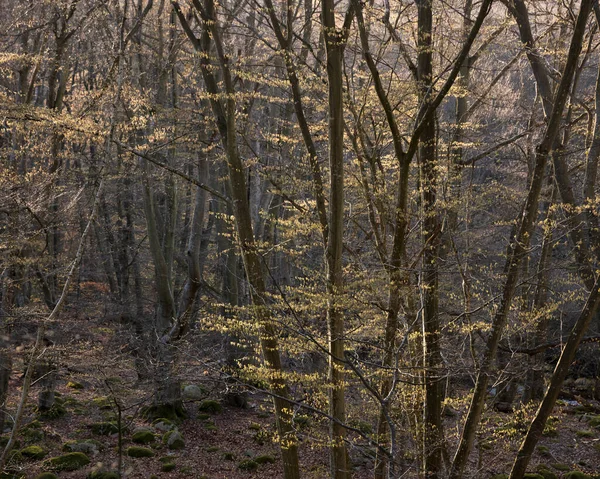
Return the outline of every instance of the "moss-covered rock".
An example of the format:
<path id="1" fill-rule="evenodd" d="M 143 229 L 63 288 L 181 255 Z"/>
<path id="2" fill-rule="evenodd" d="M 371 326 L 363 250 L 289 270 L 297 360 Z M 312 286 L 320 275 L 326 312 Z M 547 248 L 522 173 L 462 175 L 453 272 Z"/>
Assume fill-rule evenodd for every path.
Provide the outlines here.
<path id="1" fill-rule="evenodd" d="M 260 465 L 269 463 L 271 464 L 275 463 L 275 459 L 273 456 L 269 455 L 262 455 L 255 457 L 253 460 Z"/>
<path id="2" fill-rule="evenodd" d="M 47 455 L 48 451 L 42 447 L 38 445 L 30 445 L 20 450 L 21 455 L 26 458 L 37 460 L 41 459 Z"/>
<path id="3" fill-rule="evenodd" d="M 182 436 L 178 430 L 171 430 L 173 431 L 168 431 L 164 434 L 163 439 L 163 443 L 166 444 L 169 449 L 174 450 L 179 450 L 185 448 L 185 442 Z"/>
<path id="4" fill-rule="evenodd" d="M 138 458 L 153 457 L 155 454 L 153 450 L 148 448 L 137 446 L 132 446 L 128 448 L 127 449 L 127 454 L 129 457 Z"/>
<path id="5" fill-rule="evenodd" d="M 200 386 L 194 384 L 190 384 L 185 386 L 182 391 L 182 396 L 183 400 L 190 401 L 197 401 L 202 399 L 207 396 L 206 390 Z"/>
<path id="6" fill-rule="evenodd" d="M 215 400 L 203 400 L 198 407 L 198 411 L 211 414 L 216 414 L 221 413 L 223 409 L 221 404 Z"/>
<path id="7" fill-rule="evenodd" d="M 114 471 L 107 471 L 101 468 L 100 468 L 90 472 L 87 476 L 86 479 L 120 479 L 120 477 L 118 473 Z"/>
<path id="8" fill-rule="evenodd" d="M 100 422 L 98 423 L 94 423 L 89 426 L 91 430 L 94 434 L 101 435 L 109 435 L 118 433 L 119 429 L 117 425 L 113 422 Z"/>
<path id="9" fill-rule="evenodd" d="M 153 421 L 160 418 L 164 418 L 174 422 L 187 417 L 187 414 L 181 402 L 177 404 L 153 404 L 142 409 L 141 414 L 146 420 Z"/>
<path id="10" fill-rule="evenodd" d="M 72 452 L 63 455 L 48 459 L 45 464 L 47 468 L 56 471 L 72 471 L 80 469 L 90 463 L 90 459 L 86 454 L 79 452 Z"/>
<path id="11" fill-rule="evenodd" d="M 84 388 L 83 384 L 76 381 L 69 381 L 66 386 L 69 388 L 76 390 L 80 390 L 84 389 Z"/>
<path id="12" fill-rule="evenodd" d="M 535 473 L 525 473 L 523 477 L 523 479 L 544 479 L 544 478 L 541 474 Z"/>
<path id="13" fill-rule="evenodd" d="M 225 452 L 223 455 L 223 459 L 230 461 L 236 460 L 235 459 L 235 454 L 230 452 Z"/>
<path id="14" fill-rule="evenodd" d="M 35 479 L 59 479 L 58 476 L 53 473 L 49 472 L 43 472 L 35 477 Z"/>
<path id="15" fill-rule="evenodd" d="M 171 462 L 169 463 L 163 463 L 161 467 L 161 471 L 164 472 L 170 472 L 176 469 L 176 464 Z"/>
<path id="16" fill-rule="evenodd" d="M 508 474 L 502 473 L 493 475 L 491 479 L 509 479 L 509 478 Z"/>
<path id="17" fill-rule="evenodd" d="M 253 460 L 252 459 L 248 459 L 243 461 L 238 464 L 238 468 L 243 471 L 254 471 L 258 469 L 259 464 Z"/>
<path id="18" fill-rule="evenodd" d="M 69 441 L 63 445 L 62 450 L 69 452 L 82 452 L 88 455 L 96 455 L 99 451 L 103 449 L 102 443 L 93 439 L 88 439 L 81 441 Z"/>
<path id="19" fill-rule="evenodd" d="M 591 476 L 580 471 L 570 471 L 563 476 L 564 479 L 591 479 Z"/>
<path id="20" fill-rule="evenodd" d="M 177 426 L 170 420 L 166 418 L 157 418 L 159 419 L 155 419 L 152 423 L 153 427 L 159 431 L 164 432 L 170 431 L 176 429 Z"/>
<path id="21" fill-rule="evenodd" d="M 595 432 L 591 430 L 579 430 L 575 432 L 578 437 L 587 438 L 591 438 L 595 436 Z"/>
<path id="22" fill-rule="evenodd" d="M 102 410 L 110 410 L 114 407 L 114 403 L 110 398 L 105 396 L 100 396 L 102 397 L 97 397 L 92 399 L 92 404 Z"/>
<path id="23" fill-rule="evenodd" d="M 558 479 L 558 478 L 557 474 L 550 470 L 549 467 L 543 464 L 539 464 L 536 468 L 536 472 L 541 475 L 544 479 Z"/>
<path id="24" fill-rule="evenodd" d="M 561 471 L 568 471 L 572 468 L 569 465 L 561 463 L 554 463 L 550 465 L 555 469 Z"/>
<path id="25" fill-rule="evenodd" d="M 151 430 L 147 428 L 138 428 L 133 432 L 132 439 L 133 442 L 139 444 L 150 444 L 156 440 L 155 434 Z"/>

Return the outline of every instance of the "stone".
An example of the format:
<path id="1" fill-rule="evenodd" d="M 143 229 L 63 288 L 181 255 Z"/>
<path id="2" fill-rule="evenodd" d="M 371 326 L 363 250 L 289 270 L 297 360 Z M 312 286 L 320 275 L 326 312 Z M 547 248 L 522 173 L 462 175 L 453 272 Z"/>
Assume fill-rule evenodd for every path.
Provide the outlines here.
<path id="1" fill-rule="evenodd" d="M 79 452 L 73 452 L 52 458 L 46 461 L 46 466 L 50 469 L 57 471 L 74 471 L 84 467 L 90 463 L 90 459 L 86 454 Z"/>
<path id="2" fill-rule="evenodd" d="M 179 450 L 185 448 L 185 442 L 180 432 L 176 430 L 168 431 L 163 437 L 163 443 L 165 443 L 170 450 Z"/>
<path id="3" fill-rule="evenodd" d="M 215 400 L 203 400 L 198 407 L 198 411 L 206 413 L 215 414 L 221 413 L 223 408 L 219 402 Z"/>
<path id="4" fill-rule="evenodd" d="M 188 401 L 198 401 L 203 399 L 207 395 L 204 389 L 197 385 L 192 384 L 185 386 L 182 392 L 182 399 Z"/>
<path id="5" fill-rule="evenodd" d="M 160 418 L 158 419 L 157 419 L 152 423 L 155 429 L 160 430 L 158 431 L 165 432 L 170 431 L 176 429 L 176 425 L 171 421 L 168 419 L 164 418 Z"/>
<path id="6" fill-rule="evenodd" d="M 37 445 L 31 445 L 20 450 L 20 454 L 24 457 L 36 460 L 41 459 L 47 455 L 48 451 L 42 447 Z"/>
<path id="7" fill-rule="evenodd" d="M 94 423 L 89 426 L 94 434 L 103 435 L 109 435 L 118 433 L 119 430 L 117 424 L 110 422 L 102 422 L 98 423 Z"/>
<path id="8" fill-rule="evenodd" d="M 101 443 L 92 439 L 81 441 L 69 441 L 63 445 L 63 450 L 69 452 L 81 452 L 86 454 L 94 456 L 98 454 L 101 448 Z"/>
<path id="9" fill-rule="evenodd" d="M 132 442 L 139 444 L 148 444 L 153 442 L 156 440 L 155 435 L 150 429 L 146 428 L 136 428 L 132 435 Z"/>
<path id="10" fill-rule="evenodd" d="M 140 458 L 153 457 L 155 454 L 153 450 L 148 448 L 137 446 L 132 446 L 128 448 L 126 452 L 129 457 L 138 458 Z"/>

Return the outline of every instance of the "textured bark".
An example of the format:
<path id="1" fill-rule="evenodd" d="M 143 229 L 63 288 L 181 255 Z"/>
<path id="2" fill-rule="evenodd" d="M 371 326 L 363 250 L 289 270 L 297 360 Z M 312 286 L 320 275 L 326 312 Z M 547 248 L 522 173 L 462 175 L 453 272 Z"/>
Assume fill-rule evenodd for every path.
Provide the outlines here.
<path id="1" fill-rule="evenodd" d="M 345 41 L 344 33 L 336 28 L 334 0 L 323 0 L 322 9 L 323 34 L 325 41 L 327 56 L 329 148 L 330 185 L 329 208 L 329 231 L 326 251 L 327 285 L 327 294 L 328 298 L 327 315 L 329 354 L 328 379 L 330 383 L 329 394 L 329 414 L 334 420 L 330 421 L 330 439 L 331 443 L 330 458 L 331 477 L 335 479 L 346 479 L 350 477 L 350 472 L 345 443 L 346 432 L 343 426 L 346 414 L 344 379 L 344 333 L 343 298 L 342 294 L 343 286 L 342 258 L 344 226 L 344 163 L 343 72 L 343 53 Z"/>

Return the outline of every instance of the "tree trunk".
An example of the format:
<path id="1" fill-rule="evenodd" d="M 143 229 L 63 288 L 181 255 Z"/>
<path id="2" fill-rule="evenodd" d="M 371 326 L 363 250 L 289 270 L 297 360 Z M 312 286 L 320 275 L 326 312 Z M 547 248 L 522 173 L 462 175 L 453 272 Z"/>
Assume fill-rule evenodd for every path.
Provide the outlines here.
<path id="1" fill-rule="evenodd" d="M 569 50 L 569 54 L 556 95 L 544 136 L 536 151 L 536 161 L 531 183 L 517 235 L 511 242 L 511 250 L 506 269 L 507 273 L 501 302 L 492 322 L 492 327 L 476 382 L 475 388 L 457 451 L 453 463 L 451 474 L 452 479 L 460 478 L 468 460 L 482 413 L 487 393 L 487 387 L 492 365 L 495 358 L 499 342 L 506 325 L 510 308 L 517 283 L 517 277 L 521 261 L 527 253 L 527 249 L 532 233 L 535 219 L 538 213 L 538 202 L 543 182 L 546 164 L 552 147 L 557 137 L 562 115 L 570 89 L 580 53 L 588 15 L 590 11 L 592 0 L 583 0 Z"/>

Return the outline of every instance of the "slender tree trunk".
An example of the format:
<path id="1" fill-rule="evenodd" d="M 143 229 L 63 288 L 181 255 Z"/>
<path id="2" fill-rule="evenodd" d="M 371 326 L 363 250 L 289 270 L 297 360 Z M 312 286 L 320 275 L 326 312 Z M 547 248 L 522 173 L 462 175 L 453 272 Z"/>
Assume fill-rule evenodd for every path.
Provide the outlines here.
<path id="1" fill-rule="evenodd" d="M 334 0 L 323 0 L 322 9 L 323 32 L 327 54 L 328 99 L 330 188 L 329 205 L 329 231 L 326 251 L 327 283 L 327 293 L 328 297 L 327 316 L 329 351 L 328 379 L 330 383 L 329 396 L 329 414 L 333 419 L 330 423 L 331 452 L 330 457 L 331 477 L 335 479 L 346 479 L 350 477 L 350 473 L 345 442 L 346 431 L 342 425 L 345 421 L 344 354 L 344 334 L 342 254 L 344 227 L 344 167 L 343 163 L 344 143 L 343 94 L 343 52 L 344 38 L 342 33 L 336 28 Z"/>
<path id="2" fill-rule="evenodd" d="M 203 7 L 199 2 L 196 9 L 202 20 L 203 33 L 200 40 L 194 35 L 178 3 L 171 0 L 183 29 L 195 48 L 202 53 L 201 68 L 207 91 L 211 94 L 211 104 L 228 164 L 230 189 L 239 243 L 249 284 L 255 318 L 259 326 L 260 343 L 274 402 L 277 428 L 280 439 L 284 470 L 284 478 L 289 479 L 300 479 L 297 441 L 292 423 L 291 408 L 288 401 L 289 393 L 281 362 L 278 341 L 278 328 L 271 316 L 261 262 L 254 239 L 250 208 L 248 201 L 245 171 L 238 149 L 236 127 L 236 109 L 235 90 L 228 59 L 224 49 L 213 0 L 206 0 Z M 220 101 L 220 91 L 209 62 L 210 46 L 212 42 L 215 46 L 227 100 Z"/>
<path id="3" fill-rule="evenodd" d="M 423 270 L 421 274 L 420 286 L 422 299 L 423 339 L 425 397 L 423 416 L 423 452 L 425 477 L 435 479 L 441 478 L 442 468 L 442 429 L 441 416 L 442 394 L 440 378 L 442 363 L 439 344 L 440 338 L 438 308 L 438 296 L 439 222 L 436 211 L 437 179 L 436 166 L 435 120 L 433 116 L 427 120 L 420 138 L 419 148 L 420 180 L 422 191 L 423 225 Z M 432 58 L 433 54 L 432 29 L 432 0 L 419 0 L 417 4 L 418 8 L 418 45 L 417 74 L 421 103 L 427 102 L 430 97 L 428 93 L 432 86 Z"/>
<path id="4" fill-rule="evenodd" d="M 538 212 L 538 202 L 543 182 L 546 164 L 559 129 L 563 112 L 577 65 L 587 21 L 593 0 L 582 0 L 581 6 L 571 43 L 568 57 L 554 102 L 553 107 L 543 139 L 537 149 L 535 166 L 529 191 L 516 237 L 511 242 L 511 250 L 506 269 L 507 273 L 500 305 L 494 317 L 491 330 L 486 347 L 457 452 L 454 458 L 451 474 L 451 479 L 457 479 L 461 477 L 469 457 L 482 413 L 487 393 L 487 385 L 500 340 L 506 325 L 510 308 L 517 283 L 517 277 L 521 261 L 527 253 L 527 249 Z"/>

